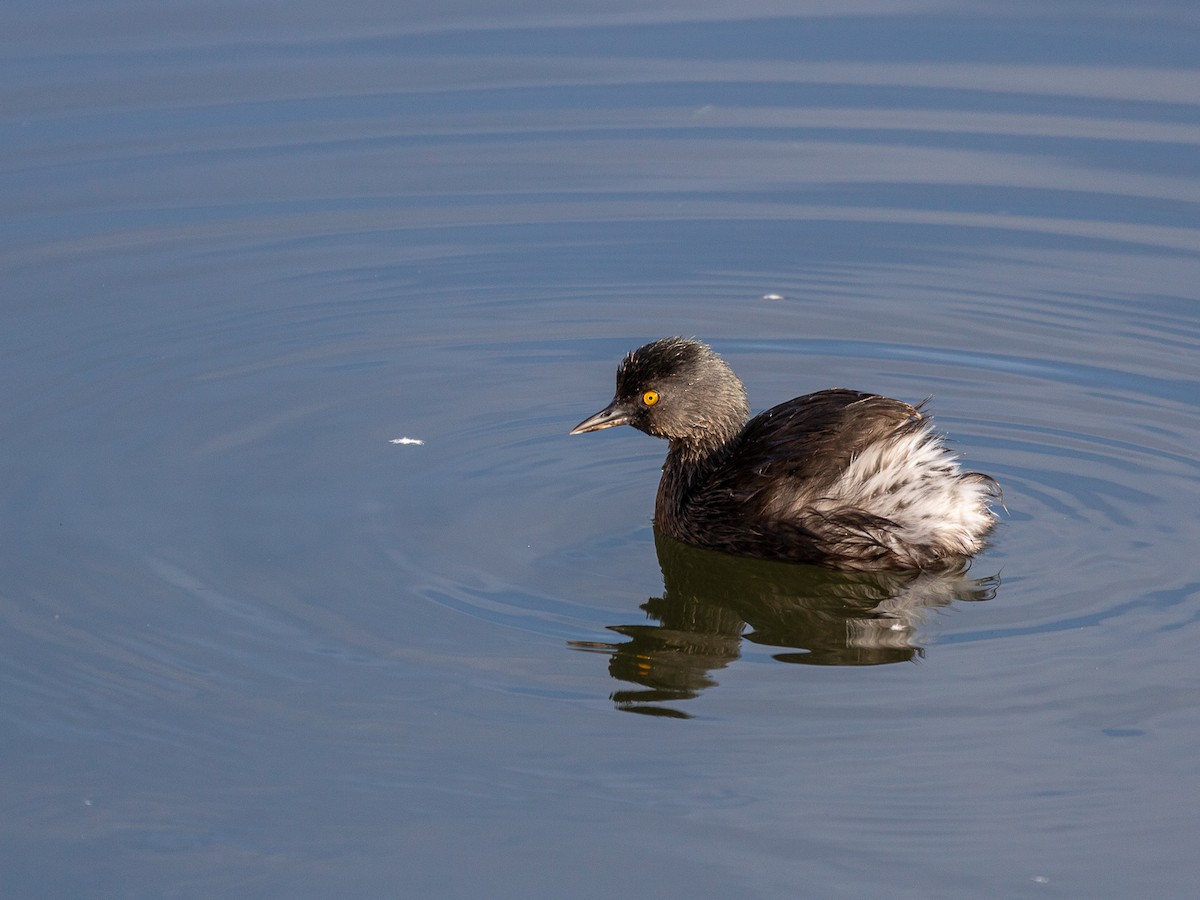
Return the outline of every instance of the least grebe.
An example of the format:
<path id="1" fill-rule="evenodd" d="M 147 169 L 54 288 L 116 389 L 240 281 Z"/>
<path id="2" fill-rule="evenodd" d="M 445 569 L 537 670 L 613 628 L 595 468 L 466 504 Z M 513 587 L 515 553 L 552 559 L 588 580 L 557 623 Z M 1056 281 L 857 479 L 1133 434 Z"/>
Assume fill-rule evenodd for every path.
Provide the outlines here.
<path id="1" fill-rule="evenodd" d="M 810 563 L 851 570 L 933 568 L 952 564 L 979 552 L 996 519 L 989 505 L 999 495 L 995 480 L 981 473 L 963 472 L 922 408 L 886 397 L 844 389 L 824 390 L 787 401 L 751 419 L 743 383 L 710 347 L 696 340 L 673 337 L 652 342 L 626 355 L 617 372 L 615 397 L 609 406 L 577 425 L 572 435 L 625 424 L 670 442 L 656 499 L 655 522 L 666 534 L 687 543 L 738 555 Z"/>

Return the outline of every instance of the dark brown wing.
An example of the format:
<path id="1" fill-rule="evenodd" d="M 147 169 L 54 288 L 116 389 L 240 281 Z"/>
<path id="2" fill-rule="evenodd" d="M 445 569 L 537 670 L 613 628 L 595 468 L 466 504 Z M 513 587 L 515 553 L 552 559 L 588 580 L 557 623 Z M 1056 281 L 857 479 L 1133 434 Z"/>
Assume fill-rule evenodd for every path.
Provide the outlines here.
<path id="1" fill-rule="evenodd" d="M 854 457 L 870 444 L 923 424 L 920 410 L 899 400 L 843 389 L 833 389 L 799 397 L 768 410 L 751 420 L 723 462 L 690 492 L 687 529 L 695 535 L 694 542 L 737 553 L 822 563 L 840 554 L 852 553 L 865 560 L 888 552 L 881 546 L 873 547 L 874 535 L 892 524 L 862 511 L 844 511 L 840 515 L 789 521 L 771 517 L 762 502 L 787 483 L 797 496 L 818 496 L 841 475 Z"/>
<path id="2" fill-rule="evenodd" d="M 715 472 L 713 485 L 739 491 L 753 490 L 761 479 L 789 478 L 817 485 L 834 481 L 864 448 L 911 427 L 920 427 L 922 416 L 916 407 L 890 398 L 843 389 L 831 389 L 793 399 L 763 412 L 748 423 L 740 438 L 738 447 L 730 456 L 732 464 Z"/>

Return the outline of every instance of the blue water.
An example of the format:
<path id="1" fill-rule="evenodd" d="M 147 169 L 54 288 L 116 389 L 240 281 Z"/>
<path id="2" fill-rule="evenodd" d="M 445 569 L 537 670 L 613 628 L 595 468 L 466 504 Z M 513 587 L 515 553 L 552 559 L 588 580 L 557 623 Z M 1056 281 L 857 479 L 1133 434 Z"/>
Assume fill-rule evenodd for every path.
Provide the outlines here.
<path id="1" fill-rule="evenodd" d="M 16 0 L 0 11 L 0 303 L 0 464 L 0 869 L 5 897 L 611 896 L 1072 897 L 1191 896 L 1197 879 L 1200 593 L 1196 499 L 1200 485 L 1200 15 L 1191 4 L 923 4 L 631 6 L 318 4 L 37 4 Z M 629 429 L 568 438 L 570 427 L 608 401 L 621 355 L 667 333 L 709 340 L 745 380 L 755 410 L 835 384 L 929 403 L 967 465 L 1001 481 L 1006 506 L 991 548 L 955 579 L 846 579 L 657 546 L 649 519 L 664 445 Z"/>

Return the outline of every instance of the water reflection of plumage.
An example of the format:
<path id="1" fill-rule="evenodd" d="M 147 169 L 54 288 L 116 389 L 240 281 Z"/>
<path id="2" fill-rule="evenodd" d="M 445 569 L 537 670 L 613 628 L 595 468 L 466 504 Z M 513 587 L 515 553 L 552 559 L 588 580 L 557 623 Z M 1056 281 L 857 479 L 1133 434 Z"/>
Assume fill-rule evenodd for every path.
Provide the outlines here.
<path id="1" fill-rule="evenodd" d="M 997 577 L 971 579 L 965 571 L 845 573 L 820 568 L 734 557 L 685 545 L 655 531 L 655 543 L 664 578 L 664 593 L 642 604 L 650 623 L 610 626 L 611 630 L 630 639 L 623 643 L 572 642 L 576 648 L 611 653 L 609 672 L 616 679 L 641 686 L 639 690 L 619 690 L 611 697 L 621 709 L 663 715 L 684 715 L 676 711 L 651 704 L 689 699 L 717 683 L 712 674 L 740 656 L 742 640 L 786 650 L 773 656 L 779 661 L 815 665 L 875 665 L 908 661 L 924 655 L 917 632 L 928 610 L 960 601 L 990 600 L 999 582 Z"/>

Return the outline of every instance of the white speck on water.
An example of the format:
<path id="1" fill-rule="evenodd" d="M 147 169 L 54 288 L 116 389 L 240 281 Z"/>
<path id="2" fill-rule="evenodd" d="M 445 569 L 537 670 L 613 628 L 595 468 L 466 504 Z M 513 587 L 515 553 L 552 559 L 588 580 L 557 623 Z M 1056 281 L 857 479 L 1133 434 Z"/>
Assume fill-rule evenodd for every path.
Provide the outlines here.
<path id="1" fill-rule="evenodd" d="M 762 296 L 762 299 L 766 301 L 781 301 L 785 299 L 783 295 L 776 293 L 767 293 Z"/>
<path id="2" fill-rule="evenodd" d="M 1049 883 L 1049 878 L 1045 876 L 1038 875 L 1033 877 L 1032 880 L 1035 883 L 1041 884 L 1045 884 Z"/>
<path id="3" fill-rule="evenodd" d="M 399 437 L 401 438 L 390 439 L 389 443 L 401 445 L 424 445 L 424 440 L 405 437 Z"/>

